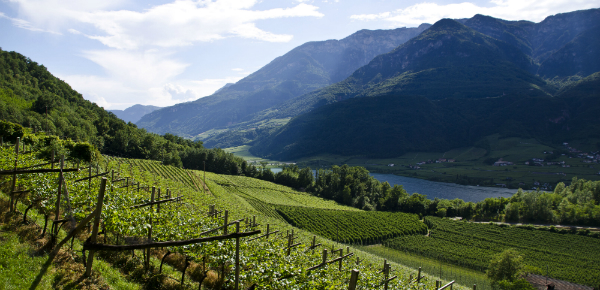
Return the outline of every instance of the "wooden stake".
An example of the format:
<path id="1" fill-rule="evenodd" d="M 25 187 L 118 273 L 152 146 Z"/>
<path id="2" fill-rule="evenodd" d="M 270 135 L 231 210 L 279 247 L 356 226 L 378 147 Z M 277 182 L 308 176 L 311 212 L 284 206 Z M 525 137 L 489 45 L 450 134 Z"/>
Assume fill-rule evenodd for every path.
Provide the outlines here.
<path id="1" fill-rule="evenodd" d="M 269 230 L 270 225 L 268 224 L 267 223 L 267 228 L 266 239 L 268 240 L 269 239 L 270 229 Z"/>
<path id="2" fill-rule="evenodd" d="M 9 210 L 11 212 L 16 211 L 16 204 L 13 205 L 13 203 L 17 203 L 15 201 L 14 193 L 16 189 L 16 180 L 17 178 L 16 173 L 13 176 L 12 180 L 10 197 Z M 17 137 L 15 145 L 15 155 L 16 153 L 14 169 L 16 171 L 18 167 L 19 147 L 20 137 Z"/>
<path id="3" fill-rule="evenodd" d="M 153 218 L 153 207 L 154 206 L 150 205 L 150 222 L 149 220 L 150 227 L 148 230 L 148 243 L 152 243 L 152 232 L 153 224 L 152 226 L 153 221 L 152 216 Z M 150 256 L 150 248 L 148 248 L 146 254 L 146 262 L 145 269 L 147 272 L 149 268 Z M 151 198 L 151 202 L 154 202 L 154 199 L 156 187 L 154 185 L 152 188 Z"/>
<path id="4" fill-rule="evenodd" d="M 89 172 L 89 176 L 88 189 L 91 189 L 91 184 L 92 180 L 91 175 L 92 177 L 92 166 L 90 163 Z"/>
<path id="5" fill-rule="evenodd" d="M 59 180 L 57 196 L 55 207 L 55 221 L 58 221 L 60 218 L 60 206 L 62 187 L 63 175 L 62 171 L 64 166 L 64 155 L 61 156 L 60 168 L 61 172 L 59 174 Z M 58 228 L 57 227 L 54 234 L 58 234 Z"/>
<path id="6" fill-rule="evenodd" d="M 238 290 L 239 288 L 239 263 L 239 254 L 240 238 L 238 237 L 237 236 L 236 240 L 235 269 L 235 288 L 233 289 Z M 236 222 L 236 233 L 240 234 L 239 233 L 239 222 L 240 221 Z"/>
<path id="7" fill-rule="evenodd" d="M 349 285 L 348 290 L 355 290 L 357 286 L 358 278 L 359 274 L 359 270 L 355 269 L 354 268 L 351 272 L 350 284 Z"/>
<path id="8" fill-rule="evenodd" d="M 107 179 L 104 176 L 101 181 L 100 188 L 97 200 L 94 222 L 92 232 L 90 239 L 90 243 L 95 243 L 97 238 L 99 224 L 102 210 L 103 202 L 106 186 Z M 85 276 L 89 276 L 91 274 L 91 270 L 93 262 L 93 258 L 95 253 L 95 251 L 91 249 L 87 260 Z"/>
<path id="9" fill-rule="evenodd" d="M 157 199 L 160 200 L 161 195 L 161 191 L 159 187 L 158 190 L 158 194 Z M 160 213 L 160 204 L 157 204 L 157 213 Z"/>
<path id="10" fill-rule="evenodd" d="M 421 267 L 418 268 L 417 283 L 420 283 L 421 277 Z"/>
<path id="11" fill-rule="evenodd" d="M 339 271 L 342 271 L 342 262 L 343 262 L 341 258 L 339 261 Z M 343 255 L 343 249 L 340 248 L 339 253 L 339 254 L 340 259 Z"/>
<path id="12" fill-rule="evenodd" d="M 224 221 L 224 235 L 227 235 L 228 229 L 228 214 L 229 216 L 228 210 L 225 210 Z"/>
<path id="13" fill-rule="evenodd" d="M 114 178 L 114 174 L 115 170 L 113 169 L 112 168 L 111 179 L 111 192 L 113 192 L 113 186 L 114 188 L 113 184 Z"/>

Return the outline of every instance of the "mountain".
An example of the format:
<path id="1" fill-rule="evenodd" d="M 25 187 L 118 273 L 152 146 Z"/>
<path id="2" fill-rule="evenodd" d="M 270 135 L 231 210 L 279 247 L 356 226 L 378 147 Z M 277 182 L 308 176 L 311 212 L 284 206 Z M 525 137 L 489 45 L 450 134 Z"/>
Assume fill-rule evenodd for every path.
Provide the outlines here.
<path id="1" fill-rule="evenodd" d="M 600 9 L 591 9 L 558 14 L 549 16 L 539 23 L 535 23 L 528 21 L 509 21 L 482 15 L 477 15 L 463 22 L 465 25 L 481 33 L 505 42 L 518 48 L 533 59 L 537 64 L 541 64 L 568 43 L 574 40 L 580 34 L 586 31 L 593 31 L 594 27 L 600 25 Z"/>
<path id="2" fill-rule="evenodd" d="M 223 88 L 212 95 L 198 100 L 161 109 L 144 116 L 137 124 L 151 132 L 162 133 L 168 132 L 183 135 L 194 136 L 211 129 L 229 126 L 250 119 L 251 115 L 312 91 L 343 80 L 360 67 L 368 63 L 377 55 L 388 52 L 427 29 L 430 25 L 424 24 L 416 28 L 401 28 L 390 30 L 361 30 L 341 40 L 333 40 L 310 42 L 304 44 L 277 58 L 259 70 L 234 84 Z"/>
<path id="3" fill-rule="evenodd" d="M 0 120 L 30 128 L 35 132 L 43 131 L 50 135 L 58 136 L 62 139 L 69 139 L 80 142 L 88 142 L 94 145 L 102 154 L 140 159 L 160 160 L 162 164 L 193 169 L 202 168 L 215 173 L 254 176 L 258 173 L 257 169 L 240 158 L 219 149 L 207 149 L 202 146 L 202 142 L 196 142 L 169 134 L 161 136 L 139 128 L 134 124 L 125 122 L 96 104 L 86 100 L 65 82 L 55 77 L 42 65 L 14 51 L 7 52 L 0 49 Z M 14 132 L 0 130 L 4 140 L 14 136 Z M 22 142 L 32 145 L 38 142 L 37 138 L 27 137 Z M 71 160 L 74 156 L 65 156 Z M 8 124 L 9 129 L 14 125 Z M 61 149 L 57 147 L 59 154 Z"/>
<path id="4" fill-rule="evenodd" d="M 600 22 L 600 9 L 592 9 L 549 16 L 539 24 L 528 21 L 508 21 L 478 14 L 468 19 L 461 19 L 456 21 L 478 32 L 499 41 L 492 45 L 508 53 L 504 53 L 503 63 L 496 63 L 480 58 L 470 59 L 480 68 L 467 70 L 453 71 L 450 63 L 443 68 L 415 72 L 415 67 L 406 67 L 404 75 L 389 78 L 373 79 L 366 84 L 355 83 L 352 76 L 345 81 L 299 97 L 282 104 L 255 114 L 251 120 L 236 128 L 203 138 L 207 146 L 235 146 L 248 143 L 258 138 L 262 138 L 276 129 L 268 128 L 256 132 L 250 129 L 269 120 L 290 118 L 309 111 L 320 106 L 355 96 L 386 94 L 399 89 L 405 94 L 427 95 L 431 98 L 449 97 L 446 87 L 455 87 L 451 97 L 475 97 L 493 93 L 505 95 L 518 90 L 521 94 L 540 93 L 550 94 L 565 85 L 600 70 L 598 63 L 597 27 Z M 413 59 L 413 64 L 425 64 L 435 59 L 435 54 Z M 455 59 L 449 54 L 445 55 L 449 61 L 460 61 L 462 50 L 456 50 Z M 526 72 L 520 71 L 511 65 L 505 66 L 507 60 Z M 396 53 L 396 59 L 412 57 Z M 532 84 L 534 92 L 530 92 L 527 83 Z M 502 66 L 502 70 L 495 70 L 492 66 Z M 366 67 L 359 69 L 368 72 Z M 449 48 L 440 48 L 440 52 Z M 521 56 L 515 50 L 522 51 Z M 443 84 L 442 79 L 446 81 L 448 85 Z M 371 70 L 376 76 L 378 72 Z"/>
<path id="5" fill-rule="evenodd" d="M 454 148 L 473 146 L 485 147 L 485 136 L 500 133 L 501 137 L 535 138 L 542 141 L 552 143 L 593 138 L 600 138 L 600 117 L 597 113 L 600 109 L 600 73 L 596 73 L 561 91 L 557 97 L 507 95 L 493 98 L 451 98 L 432 100 L 422 96 L 405 96 L 394 93 L 373 97 L 356 98 L 321 107 L 293 119 L 280 130 L 268 137 L 260 140 L 252 148 L 252 153 L 279 160 L 293 160 L 297 158 L 327 153 L 349 156 L 359 155 L 382 158 L 400 156 L 405 153 L 418 151 L 442 152 Z"/>
<path id="6" fill-rule="evenodd" d="M 542 63 L 538 71 L 541 76 L 551 78 L 556 76 L 560 77 L 564 77 L 576 75 L 585 76 L 589 75 L 600 70 L 600 37 L 597 36 L 600 29 L 600 25 L 588 29 L 581 33 L 554 53 Z"/>
<path id="7" fill-rule="evenodd" d="M 429 99 L 460 98 L 478 98 L 495 97 L 507 94 L 529 95 L 542 96 L 547 95 L 545 82 L 531 73 L 538 69 L 533 60 L 516 47 L 478 32 L 454 20 L 444 19 L 439 21 L 423 33 L 388 53 L 377 56 L 368 64 L 355 71 L 352 75 L 343 81 L 299 97 L 278 106 L 257 118 L 280 118 L 299 115 L 318 107 L 351 98 L 392 94 L 399 95 L 420 95 Z"/>
<path id="8" fill-rule="evenodd" d="M 161 108 L 156 106 L 147 105 L 147 106 L 137 104 L 124 110 L 107 110 L 113 113 L 119 118 L 126 122 L 130 122 L 135 123 L 139 120 L 145 115 L 154 111 Z"/>
<path id="9" fill-rule="evenodd" d="M 559 49 L 546 58 L 540 67 L 534 58 L 524 52 L 524 46 L 510 45 L 527 43 L 517 41 L 520 37 L 509 37 L 495 29 L 489 29 L 508 40 L 503 41 L 483 34 L 467 26 L 477 24 L 488 22 L 505 30 L 522 31 L 517 25 L 527 28 L 527 23 L 510 24 L 487 17 L 477 16 L 462 23 L 449 19 L 440 20 L 425 32 L 388 53 L 378 56 L 343 81 L 284 103 L 262 117 L 279 118 L 286 116 L 297 116 L 279 130 L 256 140 L 251 152 L 260 156 L 287 160 L 324 153 L 386 157 L 397 156 L 409 151 L 442 151 L 465 146 L 472 146 L 488 135 L 499 133 L 503 136 L 518 136 L 532 138 L 551 143 L 567 140 L 592 138 L 600 135 L 600 121 L 594 112 L 600 107 L 598 73 L 594 73 L 581 81 L 558 90 L 534 74 L 540 71 L 547 71 L 546 78 L 577 74 L 585 76 L 599 70 L 597 66 L 598 37 L 595 26 L 585 29 Z"/>

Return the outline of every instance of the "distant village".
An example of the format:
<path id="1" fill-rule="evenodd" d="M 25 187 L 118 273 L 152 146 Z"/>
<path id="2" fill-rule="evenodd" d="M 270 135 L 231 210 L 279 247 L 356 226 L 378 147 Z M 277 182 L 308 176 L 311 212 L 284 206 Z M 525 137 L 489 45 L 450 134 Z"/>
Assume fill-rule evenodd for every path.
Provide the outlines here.
<path id="1" fill-rule="evenodd" d="M 563 145 L 569 154 L 569 158 L 580 158 L 585 163 L 600 163 L 600 151 L 592 152 L 583 152 L 569 145 L 568 143 L 564 142 Z M 524 162 L 524 165 L 535 166 L 559 166 L 565 168 L 572 167 L 564 161 L 550 161 L 540 158 L 532 158 Z M 417 162 L 416 165 L 411 165 L 405 166 L 411 169 L 416 170 L 420 170 L 422 165 L 438 163 L 453 163 L 457 161 L 453 159 L 440 158 L 436 160 L 430 160 Z M 534 181 L 532 189 L 552 190 L 552 186 L 548 183 L 541 183 L 537 181 Z M 496 166 L 511 166 L 516 164 L 511 161 L 507 161 L 500 158 L 491 165 Z M 506 187 L 506 184 L 499 183 L 495 186 L 502 187 Z M 554 154 L 554 151 L 545 151 L 544 154 Z M 567 176 L 564 172 L 554 173 Z M 386 166 L 393 167 L 396 165 L 391 163 Z M 523 186 L 526 184 L 521 182 L 518 186 Z M 568 155 L 563 153 L 562 156 Z M 600 171 L 596 174 L 600 175 Z"/>

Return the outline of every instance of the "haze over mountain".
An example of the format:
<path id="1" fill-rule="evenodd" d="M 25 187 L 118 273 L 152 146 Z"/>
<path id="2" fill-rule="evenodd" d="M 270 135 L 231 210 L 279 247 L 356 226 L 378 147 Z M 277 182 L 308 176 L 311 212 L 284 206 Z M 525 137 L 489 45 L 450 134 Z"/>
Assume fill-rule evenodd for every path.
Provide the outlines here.
<path id="1" fill-rule="evenodd" d="M 436 23 L 428 30 L 389 53 L 381 55 L 343 81 L 300 97 L 279 106 L 267 114 L 268 118 L 280 118 L 284 116 L 298 116 L 278 131 L 258 139 L 251 151 L 257 155 L 286 160 L 323 153 L 347 155 L 398 156 L 409 151 L 441 151 L 463 146 L 473 146 L 485 136 L 500 133 L 504 136 L 521 136 L 551 142 L 576 138 L 588 138 L 598 135 L 598 129 L 589 125 L 599 123 L 588 108 L 598 108 L 598 73 L 583 80 L 575 86 L 556 92 L 557 88 L 534 74 L 540 69 L 562 71 L 569 69 L 572 74 L 545 74 L 546 78 L 587 76 L 591 72 L 600 71 L 600 66 L 594 61 L 598 59 L 598 37 L 594 26 L 580 33 L 545 60 L 540 67 L 536 58 L 525 54 L 521 48 L 482 34 L 454 20 L 444 19 Z M 505 28 L 505 23 L 487 17 L 477 16 L 464 22 L 496 23 Z M 554 59 L 568 59 L 561 62 Z"/>
<path id="2" fill-rule="evenodd" d="M 154 111 L 161 108 L 156 106 L 149 105 L 143 106 L 145 105 L 136 104 L 124 110 L 106 110 L 113 113 L 119 118 L 126 122 L 130 122 L 135 123 L 139 120 L 145 115 Z"/>
<path id="3" fill-rule="evenodd" d="M 208 130 L 234 124 L 249 119 L 250 115 L 312 91 L 343 80 L 360 67 L 366 64 L 376 56 L 391 50 L 427 29 L 430 25 L 424 24 L 416 28 L 401 28 L 390 30 L 361 30 L 341 40 L 314 41 L 306 43 L 277 58 L 267 65 L 233 85 L 224 87 L 212 95 L 195 101 L 176 105 L 159 110 L 145 116 L 137 123 L 141 127 L 156 133 L 171 133 L 194 136 Z"/>
<path id="4" fill-rule="evenodd" d="M 392 49 L 388 49 L 392 42 L 379 39 L 397 31 L 360 31 L 343 40 L 307 43 L 278 58 L 252 75 L 206 98 L 156 111 L 144 117 L 138 124 L 152 131 L 195 136 L 207 130 L 215 131 L 208 139 L 204 139 L 206 147 L 226 147 L 252 143 L 256 146 L 251 151 L 266 157 L 291 158 L 332 151 L 323 149 L 341 139 L 348 149 L 338 150 L 338 154 L 395 154 L 416 148 L 421 150 L 471 145 L 481 139 L 483 132 L 493 134 L 516 128 L 535 128 L 536 134 L 523 134 L 553 141 L 559 140 L 551 136 L 559 129 L 545 134 L 533 119 L 514 119 L 505 126 L 481 119 L 495 112 L 492 105 L 505 113 L 513 106 L 560 107 L 557 100 L 545 103 L 554 96 L 569 97 L 565 87 L 600 70 L 599 39 L 597 28 L 600 23 L 600 8 L 549 16 L 540 23 L 525 21 L 508 21 L 482 15 L 460 20 L 444 19 L 432 25 L 421 25 L 421 31 L 401 29 L 403 37 L 413 32 L 413 37 Z M 401 129 L 401 124 L 380 118 L 397 114 L 426 120 L 418 124 L 404 120 L 417 132 L 429 136 L 411 144 L 370 137 L 371 142 L 393 143 L 394 148 L 371 150 L 372 146 L 353 137 L 365 126 L 352 127 L 352 116 L 364 116 L 372 126 L 368 131 L 386 134 L 377 125 L 384 127 L 394 123 Z M 486 129 L 464 135 L 457 126 L 477 125 L 479 119 Z M 331 106 L 358 97 L 369 97 L 342 105 Z M 328 114 L 338 116 L 342 123 L 325 118 Z M 319 131 L 319 124 L 341 124 L 337 127 L 325 126 Z M 319 110 L 323 115 L 308 113 L 324 106 L 328 107 Z M 384 46 L 378 54 L 371 48 Z M 399 129 L 398 135 L 413 136 Z M 357 43 L 363 44 L 360 49 L 351 46 Z M 457 108 L 444 114 L 445 108 Z M 447 136 L 435 140 L 430 136 Z M 579 100 L 569 104 L 579 106 Z M 289 118 L 294 118 L 278 130 Z M 473 120 L 460 114 L 472 115 Z M 475 111 L 462 110 L 463 106 Z M 317 132 L 326 132 L 321 137 Z M 498 101 L 483 100 L 490 98 Z"/>
<path id="5" fill-rule="evenodd" d="M 265 119 L 291 117 L 311 110 L 322 105 L 357 96 L 382 94 L 401 90 L 406 94 L 426 95 L 430 98 L 489 96 L 494 94 L 501 95 L 510 91 L 523 91 L 528 83 L 534 85 L 533 90 L 537 92 L 546 91 L 551 94 L 553 89 L 545 86 L 544 81 L 535 75 L 540 68 L 540 63 L 550 58 L 563 54 L 560 50 L 563 46 L 568 47 L 571 42 L 579 43 L 577 36 L 581 34 L 583 41 L 588 33 L 594 39 L 599 39 L 594 29 L 600 22 L 600 8 L 550 16 L 540 23 L 533 23 L 526 21 L 507 21 L 486 16 L 477 15 L 470 19 L 460 21 L 466 24 L 459 29 L 458 22 L 447 19 L 436 22 L 437 32 L 419 36 L 384 56 L 379 56 L 366 66 L 359 69 L 351 76 L 342 82 L 302 96 L 256 115 L 254 121 Z M 575 68 L 576 63 L 585 63 L 590 65 L 579 78 L 600 70 L 600 65 L 596 65 L 600 52 L 597 46 L 586 53 L 577 51 L 572 55 L 568 64 L 564 64 L 559 70 L 579 71 Z M 547 80 L 563 74 L 552 69 L 550 63 L 546 66 L 542 65 L 542 71 L 552 71 L 550 75 L 543 75 Z M 457 69 L 455 65 L 465 65 L 464 60 L 470 63 L 469 70 Z M 446 32 L 450 33 L 455 37 L 443 36 Z M 431 82 L 439 82 L 432 89 Z M 572 45 L 574 50 L 582 45 Z M 473 30 L 482 33 L 477 35 L 473 34 Z M 471 27 L 471 31 L 467 32 L 465 27 Z M 466 44 L 462 42 L 472 37 Z"/>

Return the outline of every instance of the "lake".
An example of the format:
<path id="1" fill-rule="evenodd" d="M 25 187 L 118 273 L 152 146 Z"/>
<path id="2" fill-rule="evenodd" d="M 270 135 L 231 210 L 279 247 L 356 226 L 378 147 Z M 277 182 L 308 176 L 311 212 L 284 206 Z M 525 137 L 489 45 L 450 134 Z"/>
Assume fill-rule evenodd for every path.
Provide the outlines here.
<path id="1" fill-rule="evenodd" d="M 461 185 L 452 183 L 436 182 L 422 179 L 400 176 L 389 174 L 369 173 L 372 176 L 381 182 L 387 181 L 390 185 L 402 185 L 406 191 L 410 194 L 415 192 L 426 195 L 430 199 L 438 198 L 445 199 L 453 199 L 458 198 L 465 201 L 478 202 L 490 197 L 510 197 L 518 190 L 514 189 Z"/>
<path id="2" fill-rule="evenodd" d="M 440 198 L 441 199 L 453 199 L 458 198 L 465 201 L 478 202 L 490 197 L 510 197 L 518 190 L 512 189 L 489 187 L 472 186 L 430 181 L 422 179 L 394 175 L 389 174 L 371 173 L 369 174 L 381 182 L 387 181 L 390 185 L 402 185 L 409 194 L 415 193 L 415 192 L 426 195 L 428 199 Z M 275 173 L 280 172 L 282 168 L 270 168 Z M 315 169 L 312 173 L 315 174 Z"/>

